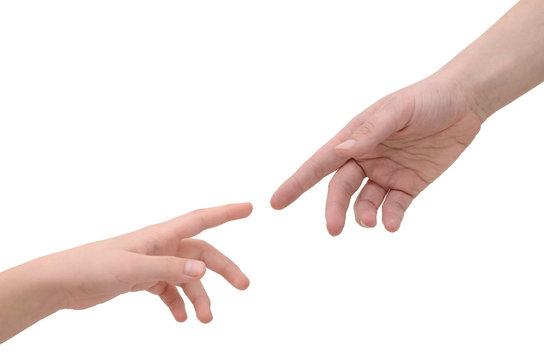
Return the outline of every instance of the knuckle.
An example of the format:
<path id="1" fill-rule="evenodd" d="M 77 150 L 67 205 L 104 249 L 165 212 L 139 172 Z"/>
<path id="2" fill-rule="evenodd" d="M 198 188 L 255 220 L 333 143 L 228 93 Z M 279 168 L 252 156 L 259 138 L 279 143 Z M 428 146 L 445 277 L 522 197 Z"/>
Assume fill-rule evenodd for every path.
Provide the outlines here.
<path id="1" fill-rule="evenodd" d="M 299 174 L 295 174 L 291 179 L 292 179 L 292 183 L 297 193 L 303 193 L 305 190 L 303 180 Z"/>
<path id="2" fill-rule="evenodd" d="M 403 212 L 407 209 L 405 207 L 400 201 L 396 200 L 395 200 L 391 205 L 393 209 L 396 209 L 398 211 Z"/>
<path id="3" fill-rule="evenodd" d="M 367 137 L 373 134 L 375 130 L 376 126 L 375 123 L 369 120 L 363 123 L 356 132 L 356 135 L 360 136 L 364 136 Z"/>
<path id="4" fill-rule="evenodd" d="M 207 242 L 203 240 L 196 239 L 192 239 L 192 244 L 191 244 L 196 250 L 198 255 L 197 256 L 198 259 L 203 261 L 204 257 L 205 258 L 206 254 L 217 251 L 212 245 Z"/>
<path id="5" fill-rule="evenodd" d="M 198 209 L 192 210 L 192 211 L 187 214 L 189 215 L 196 216 L 200 216 L 203 213 L 204 209 L 200 208 Z"/>
<path id="6" fill-rule="evenodd" d="M 195 219 L 196 220 L 201 220 L 204 216 L 204 209 L 197 209 L 192 211 L 187 215 L 190 215 L 190 217 Z"/>
<path id="7" fill-rule="evenodd" d="M 203 294 L 198 296 L 197 296 L 195 300 L 197 302 L 203 303 L 208 306 L 212 305 L 211 304 L 210 298 L 207 296 Z"/>
<path id="8" fill-rule="evenodd" d="M 171 305 L 174 299 L 172 298 L 166 298 L 167 293 L 168 289 L 168 284 L 165 282 L 161 282 L 156 285 L 154 290 L 159 297 L 164 298 L 164 301 L 166 305 Z"/>
<path id="9" fill-rule="evenodd" d="M 335 189 L 336 185 L 336 180 L 334 175 L 333 177 L 329 183 L 328 184 L 328 190 L 331 191 Z"/>
<path id="10" fill-rule="evenodd" d="M 310 169 L 314 178 L 319 179 L 323 177 L 324 173 L 323 167 L 318 162 L 313 159 L 309 159 L 308 162 Z"/>
<path id="11" fill-rule="evenodd" d="M 357 189 L 356 186 L 357 185 L 350 181 L 344 181 L 346 182 L 342 182 L 341 186 L 343 190 L 346 195 L 350 195 L 354 193 Z"/>
<path id="12" fill-rule="evenodd" d="M 194 245 L 199 248 L 203 250 L 204 251 L 206 251 L 212 248 L 213 248 L 209 243 L 203 240 L 197 239 L 194 240 Z"/>

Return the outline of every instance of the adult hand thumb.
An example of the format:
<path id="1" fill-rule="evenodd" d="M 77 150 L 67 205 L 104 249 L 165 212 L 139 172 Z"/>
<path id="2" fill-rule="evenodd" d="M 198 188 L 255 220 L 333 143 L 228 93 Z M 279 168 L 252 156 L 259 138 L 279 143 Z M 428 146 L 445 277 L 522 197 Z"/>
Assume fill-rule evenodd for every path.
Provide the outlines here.
<path id="1" fill-rule="evenodd" d="M 390 109 L 383 109 L 367 117 L 355 131 L 351 135 L 347 140 L 336 146 L 336 151 L 347 157 L 357 157 L 368 153 L 375 149 L 377 145 L 384 141 L 392 134 L 397 131 L 406 123 L 408 119 L 403 119 L 401 115 L 398 111 L 393 111 Z"/>

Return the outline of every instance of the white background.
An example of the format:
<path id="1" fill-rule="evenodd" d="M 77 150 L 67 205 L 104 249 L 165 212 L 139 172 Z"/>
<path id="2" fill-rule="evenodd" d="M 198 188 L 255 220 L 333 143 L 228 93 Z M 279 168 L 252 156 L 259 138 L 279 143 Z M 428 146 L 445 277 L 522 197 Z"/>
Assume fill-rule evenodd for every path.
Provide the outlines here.
<path id="1" fill-rule="evenodd" d="M 544 288 L 544 271 L 542 131 L 544 88 L 540 87 L 494 115 L 485 124 L 473 144 L 449 170 L 414 201 L 399 232 L 391 235 L 382 228 L 361 229 L 349 212 L 345 232 L 335 239 L 326 233 L 324 216 L 325 182 L 320 183 L 285 211 L 273 211 L 267 202 L 275 189 L 309 156 L 351 118 L 380 97 L 431 74 L 484 31 L 516 2 L 512 1 L 274 1 L 0 1 L 0 269 L 5 269 L 42 255 L 131 231 L 197 208 L 250 200 L 256 208 L 250 218 L 205 232 L 202 236 L 236 261 L 253 281 L 246 293 L 235 290 L 215 274 L 208 273 L 204 280 L 212 299 L 215 320 L 206 326 L 198 323 L 191 308 L 188 322 L 177 324 L 158 298 L 146 293 L 128 294 L 86 311 L 60 311 L 0 346 L 0 359 L 54 358 L 59 359 L 133 358 L 234 359 L 322 358 L 363 359 L 541 359 L 544 355 Z"/>

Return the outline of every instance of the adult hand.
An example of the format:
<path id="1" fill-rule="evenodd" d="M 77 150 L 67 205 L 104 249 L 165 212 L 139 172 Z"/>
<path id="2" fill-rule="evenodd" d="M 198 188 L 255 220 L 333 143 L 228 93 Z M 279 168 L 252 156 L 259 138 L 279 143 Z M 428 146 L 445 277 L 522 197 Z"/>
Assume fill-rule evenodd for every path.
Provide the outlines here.
<path id="1" fill-rule="evenodd" d="M 325 214 L 329 233 L 334 236 L 340 234 L 344 226 L 346 213 L 352 196 L 361 186 L 364 179 L 368 178 L 354 202 L 354 212 L 357 222 L 363 227 L 375 227 L 378 207 L 382 206 L 382 221 L 387 230 L 393 232 L 398 230 L 406 210 L 414 198 L 451 165 L 471 142 L 479 130 L 484 118 L 477 110 L 472 99 L 451 81 L 434 76 L 412 85 L 383 98 L 358 115 L 302 165 L 293 175 L 282 184 L 272 197 L 271 206 L 276 209 L 285 208 L 329 173 L 336 172 L 329 183 Z"/>

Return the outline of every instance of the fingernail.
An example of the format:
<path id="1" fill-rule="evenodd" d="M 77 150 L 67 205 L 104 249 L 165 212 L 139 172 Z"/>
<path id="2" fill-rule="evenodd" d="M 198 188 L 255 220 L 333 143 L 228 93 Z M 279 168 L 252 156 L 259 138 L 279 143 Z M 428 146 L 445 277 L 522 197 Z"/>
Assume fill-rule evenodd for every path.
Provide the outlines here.
<path id="1" fill-rule="evenodd" d="M 354 146 L 356 142 L 355 140 L 351 139 L 348 140 L 336 146 L 336 149 L 344 150 L 348 150 Z"/>
<path id="2" fill-rule="evenodd" d="M 204 270 L 204 266 L 203 262 L 190 260 L 186 262 L 184 270 L 185 275 L 192 276 L 199 276 Z"/>
<path id="3" fill-rule="evenodd" d="M 359 225 L 365 228 L 370 228 L 370 226 L 367 226 L 363 221 L 361 217 L 358 221 Z"/>

